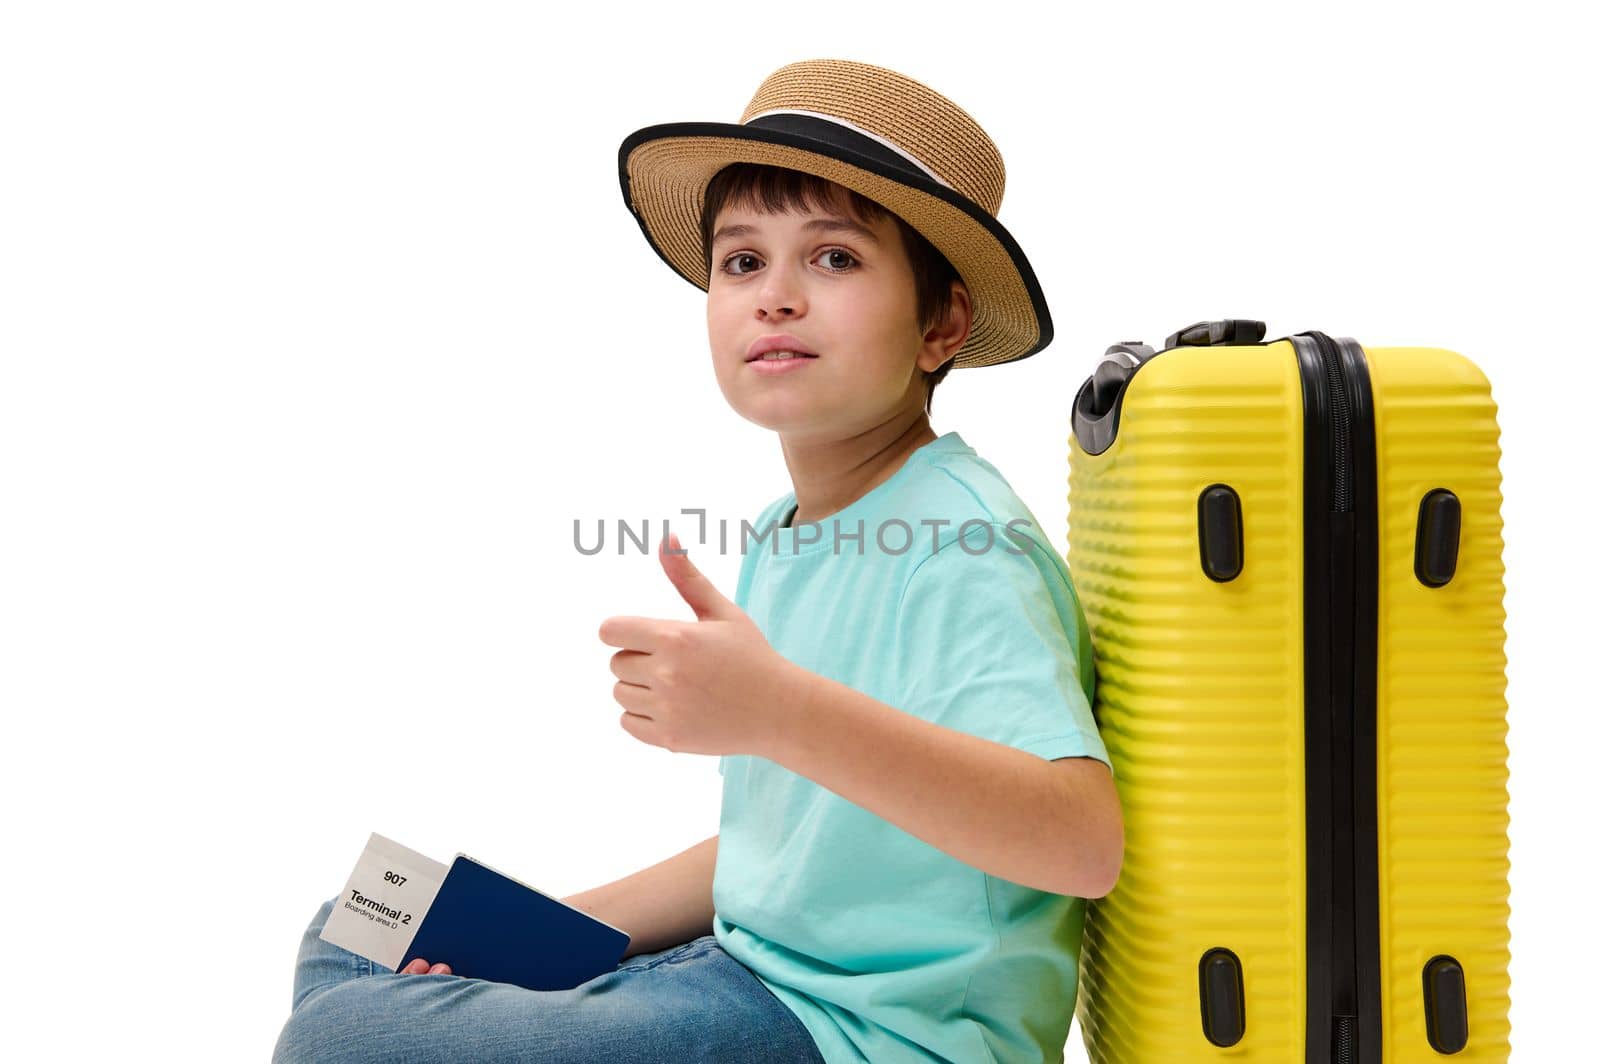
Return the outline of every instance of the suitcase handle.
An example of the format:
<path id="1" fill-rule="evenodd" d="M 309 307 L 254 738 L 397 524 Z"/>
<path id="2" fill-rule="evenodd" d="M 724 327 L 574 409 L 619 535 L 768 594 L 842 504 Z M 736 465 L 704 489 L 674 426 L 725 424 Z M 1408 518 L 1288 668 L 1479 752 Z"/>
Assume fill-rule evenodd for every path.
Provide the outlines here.
<path id="1" fill-rule="evenodd" d="M 1169 349 L 1181 346 L 1202 346 L 1243 345 L 1261 343 L 1266 333 L 1265 322 L 1247 319 L 1224 319 L 1215 321 L 1202 321 L 1180 330 L 1167 338 L 1164 348 Z"/>

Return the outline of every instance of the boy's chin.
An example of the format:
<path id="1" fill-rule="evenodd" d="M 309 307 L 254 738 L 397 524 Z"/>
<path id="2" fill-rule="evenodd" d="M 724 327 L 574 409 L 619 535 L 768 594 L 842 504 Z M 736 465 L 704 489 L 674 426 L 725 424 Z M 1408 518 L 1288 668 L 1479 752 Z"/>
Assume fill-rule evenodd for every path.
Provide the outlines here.
<path id="1" fill-rule="evenodd" d="M 828 417 L 826 411 L 817 410 L 812 403 L 803 404 L 786 402 L 753 402 L 735 405 L 735 410 L 744 419 L 767 430 L 786 435 L 805 435 L 826 430 L 834 419 Z"/>
<path id="2" fill-rule="evenodd" d="M 745 410 L 738 411 L 744 419 L 762 428 L 776 433 L 789 434 L 802 433 L 809 429 L 818 427 L 813 419 L 799 416 L 775 416 L 766 410 L 758 412 Z"/>

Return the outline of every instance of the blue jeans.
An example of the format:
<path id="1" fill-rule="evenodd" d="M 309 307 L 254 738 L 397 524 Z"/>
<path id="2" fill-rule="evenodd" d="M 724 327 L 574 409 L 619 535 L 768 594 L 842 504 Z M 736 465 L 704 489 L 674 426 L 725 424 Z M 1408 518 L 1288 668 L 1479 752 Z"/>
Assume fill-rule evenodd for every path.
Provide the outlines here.
<path id="1" fill-rule="evenodd" d="M 324 903 L 303 935 L 295 971 L 292 1011 L 273 1052 L 273 1064 L 292 1061 L 363 1062 L 547 1062 L 553 1064 L 762 1061 L 825 1064 L 805 1026 L 750 970 L 725 952 L 712 934 L 671 949 L 627 958 L 618 968 L 567 991 L 530 991 L 514 985 L 450 975 L 402 975 L 321 940 L 320 933 L 336 899 Z"/>

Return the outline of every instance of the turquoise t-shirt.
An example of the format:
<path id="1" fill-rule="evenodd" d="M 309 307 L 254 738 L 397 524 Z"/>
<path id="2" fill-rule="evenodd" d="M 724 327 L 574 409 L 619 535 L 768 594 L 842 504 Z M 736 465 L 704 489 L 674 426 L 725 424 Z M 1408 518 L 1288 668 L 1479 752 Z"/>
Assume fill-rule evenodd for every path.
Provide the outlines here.
<path id="1" fill-rule="evenodd" d="M 807 1026 L 828 1064 L 954 1061 L 959 1063 L 1060 1061 L 1075 1003 L 1084 902 L 989 876 L 771 760 L 740 754 L 724 758 L 720 836 L 713 885 L 715 935 L 725 950 L 751 970 Z M 1111 764 L 1090 712 L 1094 678 L 1087 625 L 1062 558 L 1003 477 L 953 431 L 914 451 L 891 477 L 834 515 L 792 528 L 793 492 L 770 504 L 740 541 L 743 554 L 735 599 L 784 657 L 910 714 L 1048 759 L 1087 756 Z M 1071 839 L 1040 839 L 1040 846 L 1071 845 Z"/>

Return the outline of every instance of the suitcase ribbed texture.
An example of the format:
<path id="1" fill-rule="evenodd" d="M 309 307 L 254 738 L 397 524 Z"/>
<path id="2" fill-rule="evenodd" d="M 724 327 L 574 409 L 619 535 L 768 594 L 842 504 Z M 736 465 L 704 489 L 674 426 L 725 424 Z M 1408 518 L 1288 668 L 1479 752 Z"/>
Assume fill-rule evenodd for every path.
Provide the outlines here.
<path id="1" fill-rule="evenodd" d="M 1466 359 L 1445 350 L 1392 348 L 1367 351 L 1374 392 L 1382 527 L 1379 615 L 1379 775 L 1380 873 L 1389 889 L 1380 892 L 1386 1061 L 1504 1061 L 1509 1055 L 1508 818 L 1501 499 L 1496 409 L 1483 374 Z M 1447 487 L 1462 500 L 1462 529 L 1455 577 L 1442 588 L 1427 589 L 1412 574 L 1417 516 L 1422 497 L 1435 487 Z M 1426 1043 L 1421 972 L 1428 960 L 1441 952 L 1459 960 L 1465 972 L 1469 1037 L 1465 1050 L 1443 1058 Z"/>

